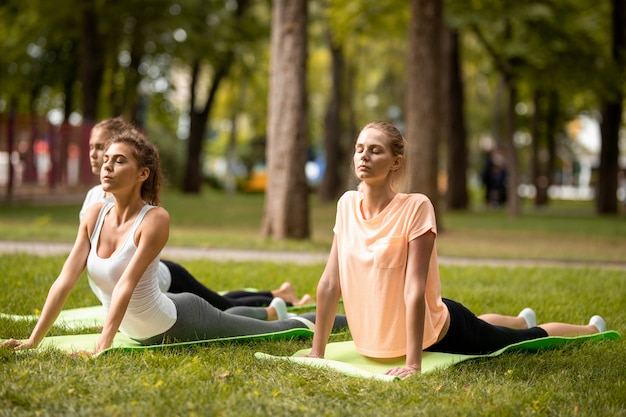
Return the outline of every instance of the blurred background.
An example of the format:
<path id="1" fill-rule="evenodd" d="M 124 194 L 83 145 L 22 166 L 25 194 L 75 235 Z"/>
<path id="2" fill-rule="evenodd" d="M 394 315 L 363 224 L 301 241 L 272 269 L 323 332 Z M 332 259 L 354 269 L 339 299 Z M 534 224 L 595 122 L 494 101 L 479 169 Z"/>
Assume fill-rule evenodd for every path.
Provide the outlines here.
<path id="1" fill-rule="evenodd" d="M 436 173 L 436 196 L 430 195 L 443 210 L 465 210 L 476 204 L 503 210 L 511 199 L 531 199 L 539 207 L 558 199 L 595 201 L 597 214 L 621 212 L 626 201 L 626 143 L 622 119 L 626 64 L 626 15 L 623 1 L 556 0 L 552 1 L 474 0 L 373 1 L 367 0 L 257 1 L 253 0 L 28 0 L 0 0 L 0 203 L 53 196 L 81 195 L 97 181 L 89 168 L 87 148 L 90 128 L 101 119 L 120 115 L 140 126 L 159 147 L 170 186 L 192 195 L 209 186 L 230 193 L 267 191 L 268 182 L 268 124 L 272 123 L 268 105 L 281 80 L 271 82 L 272 52 L 289 49 L 287 42 L 272 50 L 272 42 L 288 39 L 290 12 L 303 12 L 302 48 L 306 48 L 304 125 L 304 166 L 300 166 L 311 192 L 329 202 L 352 186 L 348 163 L 359 127 L 374 119 L 390 120 L 432 156 L 428 168 Z M 430 145 L 414 140 L 409 121 L 437 121 Z M 437 97 L 421 111 L 421 119 L 411 118 L 410 92 L 419 98 Z M 420 79 L 437 80 L 428 91 L 420 90 Z M 284 66 L 303 64 L 281 57 Z M 431 55 L 411 53 L 431 50 Z"/>

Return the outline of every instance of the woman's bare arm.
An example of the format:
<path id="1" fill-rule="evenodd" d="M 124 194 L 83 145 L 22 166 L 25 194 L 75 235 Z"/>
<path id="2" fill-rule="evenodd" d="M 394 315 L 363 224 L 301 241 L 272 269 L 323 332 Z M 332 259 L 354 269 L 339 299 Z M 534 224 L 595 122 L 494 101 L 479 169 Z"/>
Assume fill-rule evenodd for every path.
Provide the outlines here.
<path id="1" fill-rule="evenodd" d="M 102 332 L 96 344 L 96 354 L 110 347 L 118 330 L 127 308 L 133 292 L 138 282 L 145 272 L 150 263 L 160 254 L 169 237 L 169 215 L 165 209 L 158 207 L 148 211 L 135 236 L 136 240 L 137 250 L 120 278 L 113 291 L 110 309 L 106 317 Z"/>
<path id="2" fill-rule="evenodd" d="M 312 351 L 308 356 L 314 357 L 323 358 L 325 353 L 325 348 L 331 332 L 341 294 L 339 279 L 338 254 L 336 236 L 333 241 L 328 260 L 326 266 L 318 284 L 316 295 L 316 319 L 315 330 L 313 338 Z"/>
<path id="3" fill-rule="evenodd" d="M 425 291 L 431 254 L 434 243 L 435 236 L 431 231 L 409 242 L 408 247 L 408 255 L 404 296 L 404 300 L 406 307 L 406 323 L 407 343 L 406 366 L 402 368 L 392 368 L 386 374 L 398 376 L 403 378 L 421 372 L 422 352 L 425 310 Z"/>

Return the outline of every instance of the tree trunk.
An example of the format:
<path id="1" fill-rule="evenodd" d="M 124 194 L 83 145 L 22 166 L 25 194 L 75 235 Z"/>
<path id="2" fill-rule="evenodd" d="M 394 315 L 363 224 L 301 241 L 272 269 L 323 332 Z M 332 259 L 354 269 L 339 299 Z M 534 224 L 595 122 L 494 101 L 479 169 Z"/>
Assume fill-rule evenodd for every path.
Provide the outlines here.
<path id="1" fill-rule="evenodd" d="M 83 118 L 84 121 L 80 147 L 81 148 L 80 171 L 81 182 L 85 183 L 89 183 L 93 176 L 90 166 L 88 151 L 90 131 L 98 116 L 98 104 L 104 68 L 103 54 L 100 37 L 97 28 L 97 20 L 95 6 L 93 0 L 81 0 L 82 26 L 81 80 L 82 84 Z"/>
<path id="2" fill-rule="evenodd" d="M 82 51 L 81 74 L 83 106 L 83 118 L 88 121 L 93 122 L 97 119 L 97 109 L 99 98 L 99 94 L 104 67 L 102 46 L 97 27 L 97 17 L 95 7 L 93 0 L 81 0 L 82 12 Z M 87 167 L 91 173 L 88 162 Z M 84 151 L 83 155 L 88 155 Z"/>
<path id="3" fill-rule="evenodd" d="M 230 49 L 212 63 L 213 75 L 208 87 L 207 98 L 205 104 L 201 106 L 196 103 L 196 90 L 198 86 L 202 65 L 201 57 L 203 52 L 198 50 L 198 57 L 193 60 L 192 69 L 192 79 L 190 87 L 190 100 L 189 111 L 190 129 L 187 144 L 186 166 L 183 181 L 183 193 L 200 193 L 202 181 L 202 168 L 204 141 L 208 122 L 211 110 L 221 83 L 228 76 L 235 59 L 235 49 Z M 240 26 L 242 19 L 250 4 L 248 0 L 240 0 L 235 11 L 235 27 Z M 201 108 L 200 112 L 196 108 Z"/>
<path id="4" fill-rule="evenodd" d="M 547 93 L 545 103 L 545 107 L 543 112 L 541 112 L 543 94 L 539 97 L 535 97 L 535 115 L 537 127 L 533 127 L 533 181 L 536 190 L 535 203 L 536 208 L 546 206 L 549 202 L 549 197 L 548 192 L 549 188 L 554 182 L 553 174 L 554 175 L 556 160 L 556 146 L 555 137 L 557 133 L 557 126 L 559 119 L 559 97 L 557 92 L 553 90 Z M 542 118 L 546 128 L 541 132 L 540 126 Z M 541 142 L 545 145 L 542 149 Z"/>
<path id="5" fill-rule="evenodd" d="M 310 237 L 308 196 L 309 192 L 305 172 L 307 144 L 306 68 L 307 46 L 307 26 L 308 14 L 306 1 L 274 0 L 272 11 L 271 55 L 268 108 L 268 133 L 266 153 L 268 180 L 265 197 L 264 217 L 261 232 L 262 237 L 305 239 Z"/>
<path id="6" fill-rule="evenodd" d="M 222 80 L 226 77 L 232 65 L 233 59 L 232 53 L 228 53 L 224 60 L 218 64 L 210 84 L 206 102 L 200 111 L 195 109 L 196 95 L 195 90 L 199 81 L 201 64 L 199 59 L 196 59 L 192 67 L 192 75 L 189 117 L 190 115 L 190 129 L 187 150 L 187 161 L 183 186 L 184 193 L 197 193 L 201 192 L 203 151 L 205 134 L 210 112 Z"/>
<path id="7" fill-rule="evenodd" d="M 439 99 L 440 95 L 440 50 L 441 38 L 440 29 L 442 24 L 443 4 L 442 0 L 411 0 L 411 17 L 409 25 L 408 43 L 409 47 L 407 67 L 407 89 L 406 136 L 409 146 L 409 191 L 426 194 L 431 200 L 437 212 L 439 207 L 437 182 L 438 166 L 438 149 L 440 142 L 441 125 Z"/>
<path id="8" fill-rule="evenodd" d="M 618 169 L 619 147 L 618 143 L 619 139 L 619 129 L 621 121 L 622 106 L 620 94 L 620 100 L 608 100 L 603 103 L 602 110 L 602 120 L 600 128 L 601 132 L 601 146 L 599 172 L 596 201 L 596 212 L 599 214 L 610 214 L 617 213 L 617 183 Z"/>
<path id="9" fill-rule="evenodd" d="M 520 200 L 517 190 L 519 183 L 519 173 L 517 149 L 514 142 L 515 124 L 515 107 L 517 99 L 517 91 L 511 79 L 507 77 L 505 79 L 506 90 L 508 94 L 506 108 L 505 131 L 505 142 L 504 140 L 507 172 L 507 206 L 509 215 L 513 217 L 519 217 L 521 213 Z"/>
<path id="10" fill-rule="evenodd" d="M 540 90 L 535 90 L 533 94 L 533 104 L 534 110 L 531 122 L 531 136 L 532 140 L 531 155 L 531 171 L 532 179 L 535 190 L 535 207 L 544 207 L 547 203 L 547 194 L 548 180 L 546 172 L 546 165 L 542 153 L 542 141 L 543 136 L 541 130 L 543 94 Z"/>
<path id="11" fill-rule="evenodd" d="M 143 53 L 143 47 L 145 40 L 141 30 L 137 30 L 134 34 L 130 53 L 131 59 L 130 65 L 125 71 L 125 76 L 123 94 L 123 114 L 127 116 L 127 120 L 132 120 L 138 127 L 145 128 L 145 111 L 139 91 L 139 83 L 141 79 L 139 72 L 139 68 Z"/>
<path id="12" fill-rule="evenodd" d="M 344 63 L 343 54 L 341 48 L 335 45 L 331 36 L 329 33 L 328 38 L 331 55 L 331 88 L 330 97 L 324 121 L 324 146 L 326 158 L 326 165 L 323 177 L 318 192 L 319 197 L 322 202 L 327 202 L 335 200 L 340 192 L 341 182 L 340 170 L 343 164 L 342 150 L 340 144 L 342 132 L 341 113 L 343 102 L 343 96 L 342 92 L 343 84 Z"/>
<path id="13" fill-rule="evenodd" d="M 623 107 L 622 103 L 624 95 L 622 91 L 623 86 L 616 77 L 614 90 L 611 95 L 603 100 L 602 109 L 600 162 L 596 201 L 596 213 L 601 214 L 608 214 L 617 213 L 617 179 L 619 163 L 619 131 Z M 626 3 L 622 0 L 612 0 L 612 44 L 611 53 L 616 71 L 623 72 L 623 68 L 626 63 Z"/>
<path id="14" fill-rule="evenodd" d="M 546 173 L 548 181 L 547 188 L 548 188 L 555 183 L 556 162 L 557 162 L 556 138 L 560 128 L 559 126 L 560 100 L 559 93 L 555 90 L 549 92 L 548 97 L 548 106 L 546 118 L 547 127 L 546 128 L 547 156 L 547 166 Z"/>
<path id="15" fill-rule="evenodd" d="M 464 93 L 461 73 L 458 32 L 449 30 L 445 25 L 442 29 L 444 50 L 443 64 L 445 69 L 441 72 L 445 75 L 442 81 L 443 86 L 442 121 L 441 125 L 444 130 L 443 134 L 447 144 L 447 208 L 454 210 L 463 210 L 468 208 L 469 200 L 467 186 L 467 156 L 468 152 L 466 139 L 467 135 L 464 117 Z"/>

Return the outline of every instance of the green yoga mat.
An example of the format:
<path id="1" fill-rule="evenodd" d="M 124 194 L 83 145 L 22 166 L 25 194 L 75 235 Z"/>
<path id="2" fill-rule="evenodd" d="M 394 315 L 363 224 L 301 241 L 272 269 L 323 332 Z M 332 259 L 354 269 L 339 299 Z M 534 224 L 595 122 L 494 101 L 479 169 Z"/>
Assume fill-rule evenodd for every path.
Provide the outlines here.
<path id="1" fill-rule="evenodd" d="M 54 324 L 69 329 L 74 329 L 94 327 L 101 327 L 104 323 L 106 314 L 102 306 L 98 305 L 98 306 L 87 307 L 74 309 L 62 310 Z M 38 315 L 16 315 L 0 313 L 0 318 L 8 319 L 16 321 L 25 320 L 37 321 L 39 317 Z"/>
<path id="2" fill-rule="evenodd" d="M 71 330 L 94 327 L 102 327 L 106 318 L 106 314 L 101 305 L 96 306 L 86 307 L 81 308 L 62 310 L 54 324 Z M 3 318 L 16 321 L 24 320 L 37 321 L 39 317 L 38 315 L 19 315 L 0 313 L 0 318 Z M 298 312 L 307 309 L 315 308 L 315 304 L 308 304 L 306 305 L 288 307 L 288 311 Z M 246 288 L 245 290 L 253 292 L 257 290 L 250 288 Z M 220 293 L 226 293 L 224 290 Z"/>
<path id="3" fill-rule="evenodd" d="M 118 350 L 137 350 L 156 349 L 174 346 L 185 346 L 195 344 L 204 344 L 219 341 L 243 341 L 255 339 L 271 340 L 276 339 L 286 339 L 300 337 L 310 337 L 313 333 L 312 329 L 296 328 L 279 332 L 205 340 L 158 345 L 144 346 L 122 334 L 118 332 L 111 348 L 100 353 Z M 62 310 L 54 324 L 71 330 L 103 326 L 106 314 L 101 305 L 81 308 Z M 39 347 L 41 349 L 53 348 L 68 352 L 82 350 L 93 351 L 99 335 L 97 332 L 90 334 L 52 336 L 44 338 Z M 38 320 L 39 315 L 16 315 L 0 313 L 0 318 L 12 320 Z M 300 306 L 295 309 L 301 309 L 306 307 Z M 253 289 L 245 289 L 251 291 Z"/>
<path id="4" fill-rule="evenodd" d="M 288 339 L 303 337 L 311 337 L 314 331 L 304 328 L 296 328 L 288 330 L 270 333 L 240 336 L 185 342 L 145 346 L 118 332 L 111 347 L 99 353 L 98 355 L 109 353 L 115 351 L 122 351 L 127 352 L 149 350 L 207 344 L 219 342 L 238 341 Z M 37 348 L 38 350 L 55 349 L 70 353 L 81 350 L 90 351 L 94 350 L 99 334 L 82 334 L 78 335 L 73 335 L 53 336 L 45 337 Z M 0 339 L 0 343 L 4 340 Z"/>
<path id="5" fill-rule="evenodd" d="M 275 356 L 260 352 L 255 353 L 256 358 L 262 360 L 289 360 L 307 366 L 330 369 L 337 371 L 348 376 L 370 378 L 385 381 L 392 381 L 400 379 L 393 376 L 384 375 L 385 371 L 391 368 L 405 366 L 405 357 L 389 359 L 377 359 L 365 357 L 356 352 L 352 341 L 334 342 L 327 345 L 324 359 L 319 359 L 303 357 L 301 355 L 309 353 L 311 349 L 304 349 L 296 352 L 291 356 Z M 422 363 L 422 374 L 445 368 L 470 359 L 495 357 L 507 351 L 522 350 L 529 350 L 533 351 L 587 341 L 612 340 L 621 340 L 621 335 L 615 331 L 607 331 L 599 334 L 575 337 L 548 337 L 512 344 L 490 354 L 482 355 L 473 355 L 451 354 L 432 352 L 423 352 Z"/>

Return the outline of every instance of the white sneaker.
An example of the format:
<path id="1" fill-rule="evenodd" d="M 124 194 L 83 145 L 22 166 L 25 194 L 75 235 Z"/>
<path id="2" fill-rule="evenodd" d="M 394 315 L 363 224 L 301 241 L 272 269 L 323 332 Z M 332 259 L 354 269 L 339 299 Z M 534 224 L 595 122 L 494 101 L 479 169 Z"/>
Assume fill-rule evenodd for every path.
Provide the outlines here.
<path id="1" fill-rule="evenodd" d="M 600 333 L 605 332 L 607 329 L 606 324 L 604 320 L 601 316 L 597 315 L 595 315 L 590 318 L 589 325 L 593 325 L 597 328 Z"/>
<path id="2" fill-rule="evenodd" d="M 518 317 L 522 317 L 526 322 L 528 328 L 536 327 L 537 323 L 536 317 L 536 313 L 530 308 L 524 308 L 518 315 Z"/>

